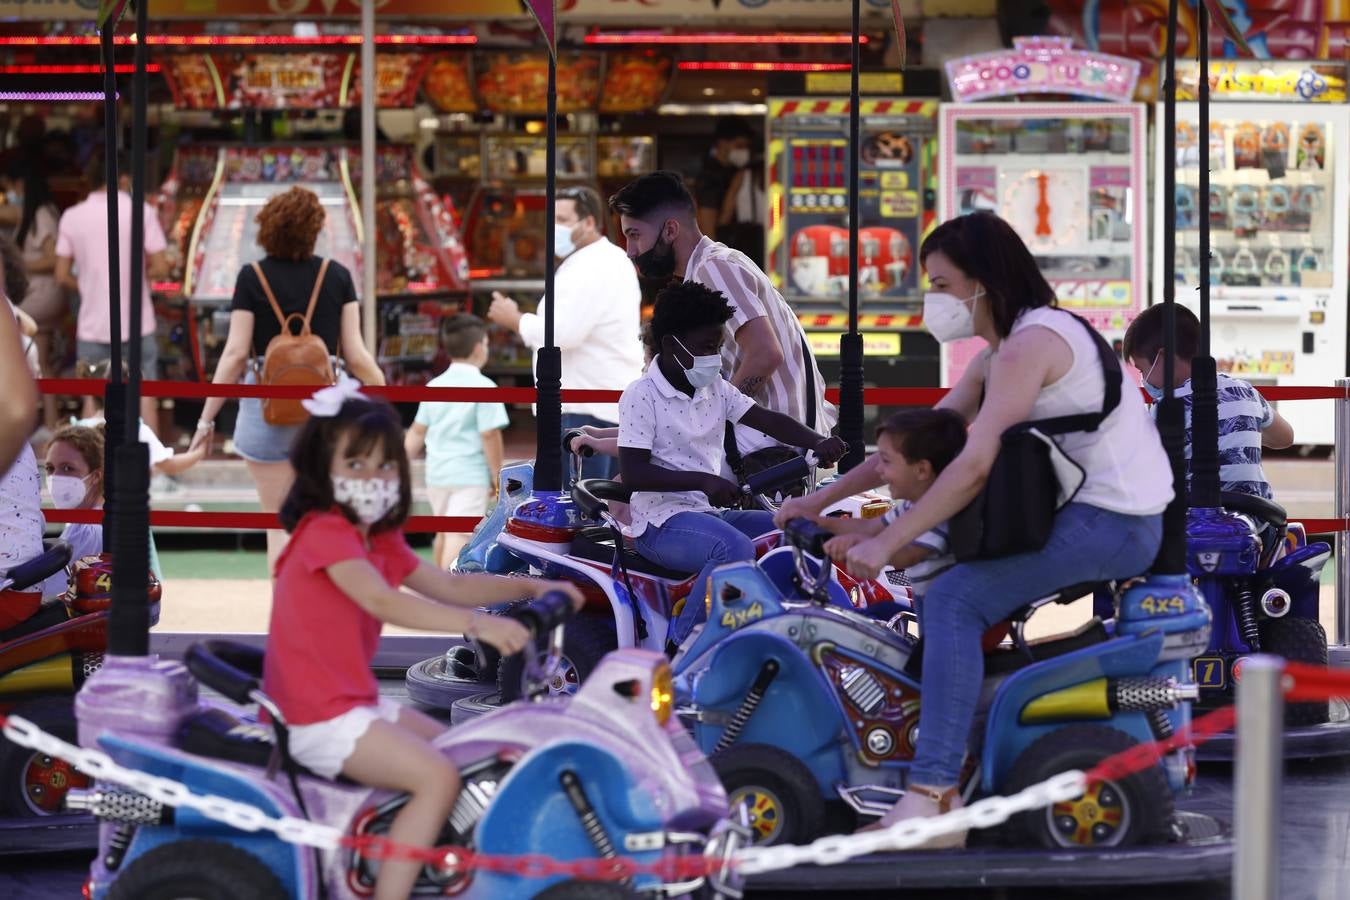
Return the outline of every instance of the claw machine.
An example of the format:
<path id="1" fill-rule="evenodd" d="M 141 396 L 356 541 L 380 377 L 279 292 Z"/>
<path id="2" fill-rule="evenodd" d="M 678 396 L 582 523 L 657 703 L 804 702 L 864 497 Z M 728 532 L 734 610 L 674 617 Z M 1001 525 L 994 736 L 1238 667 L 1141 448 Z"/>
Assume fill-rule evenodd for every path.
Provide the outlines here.
<path id="1" fill-rule="evenodd" d="M 1346 65 L 1339 62 L 1211 61 L 1209 217 L 1211 232 L 1211 343 L 1218 370 L 1260 385 L 1328 385 L 1347 374 L 1347 221 L 1350 121 L 1346 89 Z M 1158 209 L 1154 227 L 1160 242 L 1166 215 L 1174 215 L 1177 233 L 1176 299 L 1198 310 L 1197 284 L 1199 279 L 1198 110 L 1196 102 L 1177 103 L 1177 171 L 1175 201 Z M 1293 403 L 1279 410 L 1293 426 L 1299 445 L 1328 445 L 1334 442 L 1333 421 L 1318 404 Z M 1195 101 L 1199 66 L 1189 61 L 1178 70 L 1178 100 Z M 1165 274 L 1159 260 L 1154 273 L 1154 300 L 1160 303 Z"/>
<path id="2" fill-rule="evenodd" d="M 954 102 L 943 106 L 940 113 L 941 181 L 940 220 L 980 210 L 991 210 L 1007 220 L 1027 244 L 1062 306 L 1084 317 L 1118 349 L 1124 333 L 1147 297 L 1146 108 L 1132 101 L 1139 74 L 1138 61 L 1073 48 L 1068 38 L 1020 37 L 1012 48 L 947 61 L 946 72 Z M 984 342 L 971 338 L 942 346 L 941 384 L 954 385 Z"/>
<path id="3" fill-rule="evenodd" d="M 902 73 L 863 73 L 860 79 L 859 213 L 859 328 L 864 340 L 864 384 L 869 387 L 931 386 L 937 379 L 938 345 L 921 325 L 922 298 L 917 254 L 922 239 L 935 224 L 934 211 L 938 79 L 935 72 L 918 71 Z M 848 171 L 849 106 L 847 73 L 812 73 L 800 78 L 775 80 L 768 104 L 767 141 L 768 212 L 766 254 L 769 277 L 797 314 L 828 384 L 839 383 L 839 336 L 847 330 L 849 274 Z M 869 406 L 866 413 L 868 429 L 891 410 Z"/>

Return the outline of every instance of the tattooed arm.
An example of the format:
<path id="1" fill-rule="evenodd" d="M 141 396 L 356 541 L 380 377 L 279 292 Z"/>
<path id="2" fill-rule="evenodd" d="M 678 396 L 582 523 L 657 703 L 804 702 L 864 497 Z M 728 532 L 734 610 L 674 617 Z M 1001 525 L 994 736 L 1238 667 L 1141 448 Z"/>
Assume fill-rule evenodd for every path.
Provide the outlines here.
<path id="1" fill-rule="evenodd" d="M 739 350 L 737 366 L 731 377 L 732 384 L 743 393 L 755 399 L 760 399 L 764 385 L 776 369 L 785 363 L 783 351 L 768 316 L 760 316 L 745 322 L 736 332 L 735 337 Z"/>

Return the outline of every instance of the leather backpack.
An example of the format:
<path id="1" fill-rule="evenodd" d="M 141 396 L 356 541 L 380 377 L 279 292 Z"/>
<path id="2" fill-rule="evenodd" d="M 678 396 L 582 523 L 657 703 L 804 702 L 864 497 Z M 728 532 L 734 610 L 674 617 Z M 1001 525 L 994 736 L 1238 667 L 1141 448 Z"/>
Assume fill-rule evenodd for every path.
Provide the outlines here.
<path id="1" fill-rule="evenodd" d="M 325 257 L 322 261 L 305 314 L 284 315 L 259 264 L 255 261 L 252 266 L 280 325 L 280 333 L 269 341 L 262 360 L 259 384 L 271 386 L 311 386 L 318 388 L 334 384 L 336 379 L 330 353 L 324 340 L 311 331 L 311 321 L 329 263 Z M 299 399 L 279 398 L 263 398 L 262 403 L 263 418 L 267 424 L 283 426 L 300 424 L 310 416 Z M 298 319 L 301 324 L 299 332 L 293 334 L 290 323 Z"/>

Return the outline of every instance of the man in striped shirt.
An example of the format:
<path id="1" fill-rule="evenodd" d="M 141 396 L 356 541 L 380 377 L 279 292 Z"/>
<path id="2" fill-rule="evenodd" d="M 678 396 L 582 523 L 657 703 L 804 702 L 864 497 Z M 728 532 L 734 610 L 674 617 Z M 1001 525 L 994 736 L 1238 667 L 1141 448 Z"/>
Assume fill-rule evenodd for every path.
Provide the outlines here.
<path id="1" fill-rule="evenodd" d="M 628 254 L 644 277 L 660 280 L 678 276 L 722 293 L 733 307 L 733 317 L 727 324 L 727 339 L 722 347 L 723 374 L 740 391 L 768 409 L 784 414 L 827 436 L 837 421 L 837 409 L 825 400 L 823 379 L 797 317 L 765 273 L 742 253 L 704 235 L 699 227 L 694 201 L 678 172 L 657 171 L 636 179 L 610 198 L 610 208 L 619 214 Z M 774 439 L 750 429 L 736 429 L 737 445 L 743 455 L 777 443 Z"/>
<path id="2" fill-rule="evenodd" d="M 1293 429 L 1248 382 L 1219 372 L 1217 380 L 1220 480 L 1221 490 L 1255 495 L 1267 499 L 1272 497 L 1271 487 L 1262 469 L 1262 448 L 1282 449 L 1293 444 Z M 1163 306 L 1159 304 L 1144 310 L 1129 327 L 1123 341 L 1123 354 L 1144 376 L 1143 386 L 1155 402 L 1163 396 Z M 1175 394 L 1185 405 L 1185 464 L 1187 487 L 1190 487 L 1192 456 L 1192 408 L 1191 361 L 1198 352 L 1199 322 L 1194 313 L 1180 304 L 1175 306 L 1176 326 L 1175 376 L 1178 382 Z"/>

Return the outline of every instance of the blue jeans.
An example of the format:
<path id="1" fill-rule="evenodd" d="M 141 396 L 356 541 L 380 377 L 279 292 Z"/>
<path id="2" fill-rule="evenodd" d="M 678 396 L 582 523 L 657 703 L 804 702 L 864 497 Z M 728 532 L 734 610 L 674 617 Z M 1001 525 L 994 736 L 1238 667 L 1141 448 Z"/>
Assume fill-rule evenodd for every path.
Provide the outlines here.
<path id="1" fill-rule="evenodd" d="M 1133 577 L 1146 571 L 1154 561 L 1161 543 L 1162 515 L 1130 516 L 1079 503 L 1071 503 L 1058 513 L 1048 542 L 1041 551 L 998 559 L 958 564 L 936 578 L 924 596 L 922 619 L 924 648 L 919 736 L 910 776 L 915 783 L 937 787 L 957 784 L 983 680 L 982 633 L 1022 606 L 1075 583 Z"/>
<path id="2" fill-rule="evenodd" d="M 704 598 L 710 573 L 717 566 L 736 561 L 751 561 L 755 559 L 754 538 L 773 530 L 772 514 L 765 511 L 720 510 L 715 512 L 681 512 L 668 519 L 660 526 L 648 525 L 635 541 L 638 552 L 645 558 L 662 566 L 679 571 L 698 571 L 699 575 L 679 616 L 671 623 L 668 640 L 678 645 L 706 615 Z"/>
<path id="3" fill-rule="evenodd" d="M 583 458 L 581 478 L 613 479 L 616 473 L 616 460 L 612 457 L 597 453 L 588 458 Z M 584 424 L 600 428 L 616 427 L 616 423 L 608 422 L 586 414 L 570 413 L 562 413 L 561 418 L 562 433 L 572 430 L 579 430 Z M 574 459 L 570 453 L 563 451 L 563 478 L 562 483 L 565 487 L 571 484 L 574 470 Z"/>

